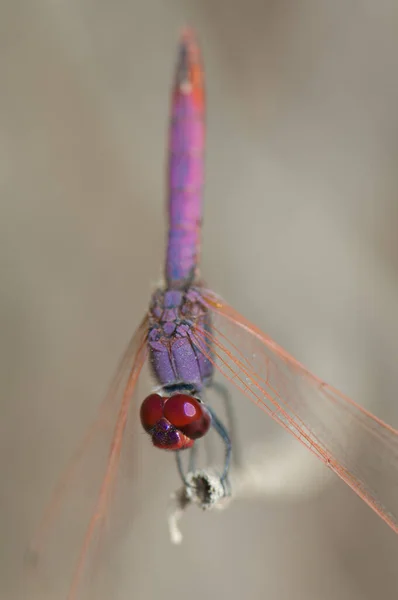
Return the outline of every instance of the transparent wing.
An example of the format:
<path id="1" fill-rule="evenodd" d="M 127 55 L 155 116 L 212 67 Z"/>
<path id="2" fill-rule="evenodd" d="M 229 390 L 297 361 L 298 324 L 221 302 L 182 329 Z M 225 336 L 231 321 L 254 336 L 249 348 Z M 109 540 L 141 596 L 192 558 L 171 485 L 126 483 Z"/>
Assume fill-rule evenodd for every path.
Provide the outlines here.
<path id="1" fill-rule="evenodd" d="M 132 401 L 147 353 L 146 340 L 149 320 L 145 317 L 133 336 L 121 360 L 112 384 L 93 424 L 89 428 L 56 486 L 36 534 L 27 551 L 25 570 L 25 594 L 27 598 L 67 598 L 73 600 L 100 596 L 92 591 L 95 586 L 96 570 L 105 552 L 104 539 L 110 532 L 110 515 L 116 502 L 120 514 L 120 499 L 123 477 L 120 467 L 122 453 L 127 455 L 126 460 L 134 461 L 134 453 L 126 452 L 126 438 L 133 437 L 125 434 L 131 426 L 129 417 Z M 129 503 L 130 512 L 135 506 Z"/>
<path id="2" fill-rule="evenodd" d="M 313 375 L 284 350 L 211 291 L 205 290 L 203 296 L 212 313 L 213 326 L 211 334 L 196 327 L 191 338 L 214 363 L 220 372 L 242 392 L 296 438 L 340 477 L 398 534 L 398 431 L 390 427 L 335 389 Z"/>

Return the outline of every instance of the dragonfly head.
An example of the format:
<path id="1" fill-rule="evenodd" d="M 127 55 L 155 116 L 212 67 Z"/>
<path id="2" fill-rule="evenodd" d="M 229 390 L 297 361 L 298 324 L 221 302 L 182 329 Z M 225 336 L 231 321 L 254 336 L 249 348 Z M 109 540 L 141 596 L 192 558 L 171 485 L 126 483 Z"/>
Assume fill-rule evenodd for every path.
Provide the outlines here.
<path id="1" fill-rule="evenodd" d="M 153 392 L 142 402 L 140 413 L 141 423 L 146 432 L 150 434 L 154 445 L 159 448 L 169 450 L 179 450 L 192 447 L 195 440 L 205 435 L 209 429 L 211 422 L 211 417 L 204 405 L 195 398 L 187 394 L 177 393 L 169 397 L 163 397 Z"/>

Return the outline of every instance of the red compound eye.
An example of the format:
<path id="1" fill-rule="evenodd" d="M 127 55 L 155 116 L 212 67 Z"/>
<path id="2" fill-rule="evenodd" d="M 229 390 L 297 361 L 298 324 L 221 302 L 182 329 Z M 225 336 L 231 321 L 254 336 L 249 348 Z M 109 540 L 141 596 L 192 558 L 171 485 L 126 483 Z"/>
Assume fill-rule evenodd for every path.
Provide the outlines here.
<path id="1" fill-rule="evenodd" d="M 160 395 L 156 394 L 151 394 L 142 402 L 140 412 L 140 417 L 143 428 L 148 432 L 154 427 L 163 416 L 163 409 L 164 399 Z"/>
<path id="2" fill-rule="evenodd" d="M 165 403 L 163 413 L 165 418 L 177 428 L 187 425 L 199 419 L 202 415 L 202 408 L 200 404 L 196 399 L 184 394 L 175 394 L 168 399 Z"/>
<path id="3" fill-rule="evenodd" d="M 186 436 L 192 439 L 196 439 L 203 436 L 208 431 L 210 424 L 210 416 L 204 406 L 193 397 L 183 394 L 175 394 L 166 401 L 163 408 L 163 414 L 165 418 L 177 428 Z"/>

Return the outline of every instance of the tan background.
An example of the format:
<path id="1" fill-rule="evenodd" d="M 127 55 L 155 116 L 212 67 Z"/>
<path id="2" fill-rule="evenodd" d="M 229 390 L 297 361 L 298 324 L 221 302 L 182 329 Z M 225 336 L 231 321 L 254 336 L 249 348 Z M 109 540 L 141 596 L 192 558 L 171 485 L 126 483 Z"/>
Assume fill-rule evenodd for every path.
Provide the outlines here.
<path id="1" fill-rule="evenodd" d="M 170 80 L 179 28 L 188 21 L 198 29 L 206 63 L 209 109 L 208 161 L 203 259 L 203 272 L 212 286 L 315 371 L 397 427 L 398 291 L 397 193 L 398 189 L 398 9 L 395 1 L 246 0 L 158 1 L 3 0 L 0 5 L 0 51 L 1 319 L 1 363 L 2 384 L 0 452 L 2 483 L 0 493 L 0 598 L 16 599 L 22 553 L 55 477 L 94 412 L 119 355 L 140 318 L 160 270 L 164 247 L 164 156 Z M 172 461 L 158 455 L 141 436 L 140 451 L 144 457 L 142 510 L 125 559 L 128 569 L 118 586 L 118 598 L 214 598 L 358 600 L 397 597 L 397 537 L 337 479 L 318 493 L 287 499 L 286 491 L 302 491 L 312 478 L 323 478 L 313 461 L 287 440 L 274 455 L 281 470 L 279 492 L 249 503 L 237 502 L 224 514 L 204 516 L 192 509 L 183 522 L 186 543 L 180 548 L 170 547 L 165 517 L 168 495 L 178 482 Z M 267 419 L 242 401 L 238 408 L 248 445 L 252 426 L 266 441 Z M 303 481 L 291 466 L 298 452 Z"/>

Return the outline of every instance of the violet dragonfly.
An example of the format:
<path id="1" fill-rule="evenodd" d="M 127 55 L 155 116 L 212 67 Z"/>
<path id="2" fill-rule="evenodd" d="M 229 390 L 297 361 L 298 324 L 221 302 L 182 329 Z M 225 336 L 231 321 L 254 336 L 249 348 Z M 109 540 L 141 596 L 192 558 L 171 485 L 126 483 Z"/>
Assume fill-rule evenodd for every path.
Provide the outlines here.
<path id="1" fill-rule="evenodd" d="M 292 356 L 203 284 L 199 270 L 205 131 L 205 109 L 204 78 L 198 46 L 192 31 L 184 30 L 180 42 L 172 99 L 168 160 L 168 237 L 163 285 L 153 293 L 148 310 L 130 343 L 104 406 L 116 404 L 118 408 L 98 496 L 80 546 L 67 599 L 77 599 L 89 554 L 105 526 L 109 509 L 114 493 L 130 408 L 143 366 L 148 361 L 156 387 L 142 402 L 140 412 L 141 424 L 157 448 L 175 453 L 183 484 L 188 489 L 194 482 L 183 469 L 180 458 L 182 452 L 191 449 L 213 427 L 225 445 L 225 461 L 218 477 L 222 496 L 233 494 L 229 481 L 231 441 L 228 429 L 205 401 L 205 392 L 214 385 L 214 373 L 218 372 L 294 437 L 356 492 L 394 531 L 398 534 L 398 432 L 331 386 L 312 374 Z M 85 438 L 71 466 L 58 487 L 31 549 L 39 561 L 43 540 L 58 509 L 73 469 L 99 428 L 100 416 Z M 350 440 L 351 430 L 359 432 L 363 443 L 371 450 L 364 459 Z M 380 469 L 389 482 L 389 487 L 379 487 Z M 127 371 L 127 384 L 121 388 L 120 382 Z"/>

